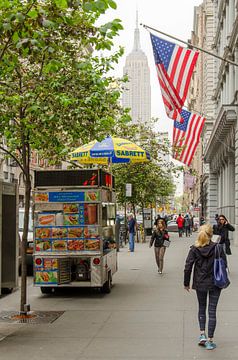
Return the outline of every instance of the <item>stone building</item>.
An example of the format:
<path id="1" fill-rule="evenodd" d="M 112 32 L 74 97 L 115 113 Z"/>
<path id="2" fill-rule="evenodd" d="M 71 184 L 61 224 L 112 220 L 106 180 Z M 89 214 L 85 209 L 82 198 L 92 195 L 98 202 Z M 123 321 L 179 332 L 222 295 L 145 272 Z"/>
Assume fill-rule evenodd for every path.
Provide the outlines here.
<path id="1" fill-rule="evenodd" d="M 238 103 L 238 67 L 204 53 L 203 58 L 203 64 L 197 75 L 203 79 L 201 111 L 207 119 L 202 138 L 203 142 L 203 150 L 201 159 L 203 160 L 203 170 L 201 175 L 200 196 L 205 217 L 208 221 L 213 222 L 216 213 L 223 213 L 233 225 L 238 226 L 238 130 L 237 125 Z M 200 20 L 200 24 L 203 29 L 203 34 L 199 45 L 219 56 L 230 60 L 238 64 L 238 0 L 204 0 L 201 5 Z M 238 235 L 234 239 L 238 244 Z"/>
<path id="2" fill-rule="evenodd" d="M 132 52 L 126 57 L 126 61 L 123 70 L 123 75 L 128 75 L 128 81 L 125 85 L 125 88 L 122 95 L 122 104 L 124 108 L 131 108 L 130 114 L 132 118 L 133 124 L 142 123 L 145 125 L 150 123 L 151 115 L 151 95 L 150 76 L 150 72 L 148 64 L 147 57 L 141 48 L 140 41 L 140 34 L 138 26 L 138 14 L 137 12 L 136 21 L 136 27 L 134 33 L 134 44 Z"/>
<path id="3" fill-rule="evenodd" d="M 209 177 L 207 190 L 208 196 L 208 217 L 212 218 L 216 212 L 225 214 L 232 224 L 238 225 L 238 134 L 237 123 L 238 101 L 238 66 L 235 66 L 221 60 L 216 59 L 214 70 L 215 84 L 213 96 L 215 104 L 214 110 L 215 114 L 213 126 L 209 133 L 209 137 L 204 145 L 204 158 L 205 162 L 209 167 Z M 213 2 L 214 30 L 214 41 L 213 48 L 216 54 L 220 56 L 231 60 L 238 64 L 238 0 L 215 0 Z"/>
<path id="4" fill-rule="evenodd" d="M 208 187 L 209 169 L 208 165 L 203 162 L 203 148 L 205 143 L 207 142 L 212 129 L 215 116 L 215 105 L 213 97 L 213 93 L 215 85 L 214 69 L 215 63 L 215 58 L 203 52 L 200 52 L 195 70 L 192 79 L 188 97 L 188 104 L 191 111 L 197 112 L 206 117 L 206 121 L 201 139 L 192 162 L 191 167 L 194 171 L 196 180 L 193 187 L 189 189 L 188 196 L 190 204 L 200 208 L 200 216 L 202 215 L 207 218 L 209 216 L 208 211 L 209 206 Z M 194 24 L 191 39 L 191 43 L 196 46 L 207 50 L 211 52 L 213 51 L 214 36 L 214 25 L 213 0 L 204 0 L 202 4 L 194 8 Z"/>

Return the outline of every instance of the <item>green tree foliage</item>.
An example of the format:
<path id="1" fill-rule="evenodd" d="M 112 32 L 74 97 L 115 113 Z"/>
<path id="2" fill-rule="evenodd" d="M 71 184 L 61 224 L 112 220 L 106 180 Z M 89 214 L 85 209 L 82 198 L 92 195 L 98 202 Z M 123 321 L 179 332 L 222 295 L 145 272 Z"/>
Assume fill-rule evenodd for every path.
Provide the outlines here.
<path id="1" fill-rule="evenodd" d="M 25 187 L 25 215 L 23 237 L 23 249 L 22 253 L 24 258 L 27 236 L 31 186 L 30 167 L 32 151 L 36 150 L 42 158 L 46 158 L 50 161 L 60 161 L 74 147 L 95 138 L 101 139 L 118 123 L 123 122 L 127 117 L 119 106 L 120 86 L 110 86 L 117 81 L 111 77 L 107 77 L 107 73 L 118 60 L 122 53 L 122 49 L 107 58 L 94 57 L 94 50 L 100 51 L 106 49 L 110 50 L 113 44 L 113 38 L 122 27 L 120 20 L 116 19 L 100 26 L 96 26 L 96 20 L 109 8 L 116 8 L 116 3 L 112 0 L 97 0 L 93 1 L 65 0 L 0 0 L 0 115 L 0 133 L 6 144 L 2 143 L 0 148 L 13 157 L 21 168 L 24 175 Z M 21 312 L 26 302 L 25 284 L 22 284 Z M 26 282 L 25 261 L 23 257 L 22 281 Z"/>

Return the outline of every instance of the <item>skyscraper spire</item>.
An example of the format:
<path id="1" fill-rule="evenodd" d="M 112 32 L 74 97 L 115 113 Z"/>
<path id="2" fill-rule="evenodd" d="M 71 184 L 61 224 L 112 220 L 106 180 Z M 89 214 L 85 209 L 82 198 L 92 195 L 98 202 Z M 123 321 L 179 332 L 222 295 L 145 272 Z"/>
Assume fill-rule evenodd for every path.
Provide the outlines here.
<path id="1" fill-rule="evenodd" d="M 123 74 L 128 76 L 128 81 L 123 92 L 122 97 L 122 104 L 124 108 L 131 108 L 130 113 L 132 120 L 132 124 L 139 124 L 150 125 L 151 117 L 151 96 L 150 77 L 150 73 L 146 54 L 143 51 L 140 44 L 140 35 L 138 25 L 139 24 L 138 17 L 138 10 L 136 7 L 136 27 L 134 33 L 134 41 L 133 50 L 127 55 L 125 65 L 123 69 Z"/>
<path id="2" fill-rule="evenodd" d="M 137 51 L 141 49 L 140 42 L 140 35 L 138 25 L 138 10 L 136 10 L 136 27 L 134 31 L 134 42 L 133 51 Z"/>

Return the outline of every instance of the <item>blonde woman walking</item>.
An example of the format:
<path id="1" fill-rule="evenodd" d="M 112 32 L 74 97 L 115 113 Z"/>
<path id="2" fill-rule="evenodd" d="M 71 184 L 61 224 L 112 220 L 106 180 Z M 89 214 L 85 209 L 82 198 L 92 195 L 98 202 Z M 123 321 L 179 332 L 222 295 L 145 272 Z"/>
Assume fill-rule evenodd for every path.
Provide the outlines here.
<path id="1" fill-rule="evenodd" d="M 198 345 L 204 346 L 208 350 L 212 350 L 216 348 L 216 345 L 213 341 L 214 332 L 216 327 L 216 311 L 221 291 L 222 290 L 214 285 L 214 268 L 215 250 L 216 244 L 211 241 L 213 231 L 210 224 L 206 224 L 201 227 L 195 244 L 191 247 L 186 260 L 184 272 L 184 287 L 188 292 L 190 289 L 190 280 L 192 271 L 194 267 L 192 288 L 196 291 L 198 302 L 198 318 L 200 329 L 200 335 Z M 209 300 L 208 305 L 208 339 L 205 332 L 206 324 L 207 296 Z M 224 260 L 226 265 L 227 265 L 225 253 L 221 249 L 221 256 Z"/>
<path id="2" fill-rule="evenodd" d="M 164 240 L 168 240 L 169 237 L 168 232 L 166 229 L 165 221 L 159 218 L 156 224 L 156 228 L 153 232 L 150 243 L 149 247 L 152 247 L 154 243 L 154 249 L 156 262 L 158 267 L 158 271 L 161 275 L 163 271 L 164 259 L 166 248 L 163 244 L 164 244 Z"/>

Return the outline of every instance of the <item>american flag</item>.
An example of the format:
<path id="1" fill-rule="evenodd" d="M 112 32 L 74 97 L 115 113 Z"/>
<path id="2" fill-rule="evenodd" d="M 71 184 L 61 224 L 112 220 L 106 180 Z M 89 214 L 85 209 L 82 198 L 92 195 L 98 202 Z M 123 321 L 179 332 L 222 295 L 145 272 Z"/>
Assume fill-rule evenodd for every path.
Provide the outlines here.
<path id="1" fill-rule="evenodd" d="M 192 113 L 184 109 L 181 111 L 181 115 L 183 118 L 183 124 L 176 121 L 174 122 L 173 135 L 173 147 L 176 148 L 180 148 L 181 152 L 176 151 L 176 149 L 174 151 L 173 157 L 178 160 L 189 166 L 190 165 L 197 147 L 203 127 L 205 122 L 205 118 L 200 115 Z"/>
<path id="2" fill-rule="evenodd" d="M 198 52 L 180 46 L 150 34 L 153 49 L 156 68 L 166 112 L 171 119 L 181 122 L 184 120 L 179 116 L 186 99 L 187 94 L 191 78 L 198 56 Z"/>

